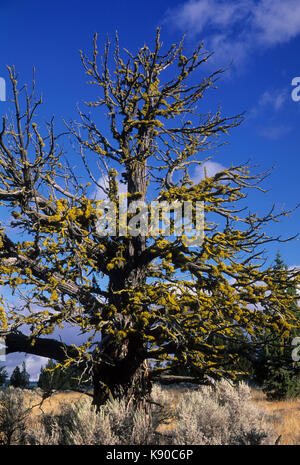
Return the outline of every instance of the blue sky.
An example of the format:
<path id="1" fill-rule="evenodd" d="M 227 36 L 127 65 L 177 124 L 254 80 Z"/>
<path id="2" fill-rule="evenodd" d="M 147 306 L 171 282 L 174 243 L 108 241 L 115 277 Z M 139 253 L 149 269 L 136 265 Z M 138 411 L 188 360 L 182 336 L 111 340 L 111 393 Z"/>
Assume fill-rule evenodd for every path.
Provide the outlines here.
<path id="1" fill-rule="evenodd" d="M 215 52 L 208 66 L 207 72 L 233 62 L 229 70 L 218 83 L 218 90 L 208 93 L 202 109 L 215 111 L 220 104 L 224 115 L 230 116 L 245 111 L 246 119 L 242 126 L 233 130 L 226 146 L 218 150 L 208 168 L 214 170 L 250 160 L 253 165 L 259 165 L 258 172 L 276 166 L 263 186 L 269 191 L 265 194 L 254 192 L 249 194 L 248 207 L 262 214 L 268 211 L 274 203 L 280 208 L 293 208 L 300 200 L 299 190 L 300 162 L 300 103 L 292 100 L 292 79 L 300 75 L 300 0 L 244 0 L 240 1 L 204 0 L 181 1 L 175 0 L 154 0 L 150 2 L 112 0 L 105 2 L 100 0 L 42 2 L 35 0 L 0 0 L 0 76 L 7 80 L 6 65 L 14 65 L 20 74 L 20 81 L 30 83 L 33 65 L 36 67 L 37 88 L 42 92 L 44 104 L 39 112 L 40 120 L 49 120 L 54 113 L 58 129 L 63 127 L 62 119 L 76 118 L 76 105 L 87 98 L 91 91 L 85 84 L 86 79 L 80 62 L 79 49 L 90 52 L 93 35 L 97 31 L 100 46 L 108 35 L 113 38 L 117 29 L 121 46 L 134 51 L 145 43 L 152 44 L 157 25 L 162 27 L 162 40 L 167 45 L 179 41 L 182 34 L 186 34 L 185 46 L 188 54 L 200 42 L 204 41 L 204 49 Z M 267 232 L 285 237 L 299 232 L 300 210 L 272 227 Z M 300 249 L 298 241 L 279 245 L 283 259 L 289 266 L 300 265 Z M 42 360 L 31 357 L 27 358 L 32 378 L 36 378 Z M 22 361 L 17 354 L 10 357 L 8 364 L 9 368 Z M 278 245 L 274 244 L 267 248 L 271 262 L 277 251 Z M 0 102 L 0 116 L 9 110 L 10 102 Z M 6 96 L 10 97 L 9 87 Z"/>

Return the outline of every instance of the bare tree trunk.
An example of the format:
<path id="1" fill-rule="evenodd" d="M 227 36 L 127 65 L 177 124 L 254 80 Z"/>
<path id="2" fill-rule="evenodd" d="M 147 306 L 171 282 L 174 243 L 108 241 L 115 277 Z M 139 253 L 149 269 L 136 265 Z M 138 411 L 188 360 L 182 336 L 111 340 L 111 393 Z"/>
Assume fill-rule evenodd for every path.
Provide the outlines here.
<path id="1" fill-rule="evenodd" d="M 109 400 L 118 399 L 124 399 L 126 403 L 138 407 L 145 406 L 146 402 L 150 395 L 152 384 L 150 380 L 148 362 L 139 358 L 138 351 L 135 353 L 128 354 L 122 359 L 115 359 L 111 364 L 102 362 L 94 365 L 93 376 L 94 392 L 93 399 L 93 403 L 98 409 Z M 125 351 L 128 349 L 123 347 Z"/>

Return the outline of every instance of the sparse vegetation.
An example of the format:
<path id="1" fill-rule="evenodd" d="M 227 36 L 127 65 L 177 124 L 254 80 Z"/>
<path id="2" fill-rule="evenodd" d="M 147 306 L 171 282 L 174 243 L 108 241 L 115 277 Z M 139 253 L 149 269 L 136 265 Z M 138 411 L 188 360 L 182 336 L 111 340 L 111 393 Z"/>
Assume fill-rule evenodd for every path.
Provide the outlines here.
<path id="1" fill-rule="evenodd" d="M 225 380 L 215 384 L 215 389 L 208 387 L 175 386 L 167 388 L 155 385 L 151 394 L 151 401 L 146 410 L 131 407 L 121 400 L 109 401 L 97 414 L 90 397 L 82 395 L 79 401 L 75 401 L 71 393 L 60 393 L 58 399 L 63 400 L 59 405 L 51 398 L 42 405 L 42 409 L 37 408 L 39 394 L 10 387 L 0 393 L 0 428 L 3 443 L 10 444 L 53 445 L 57 444 L 78 445 L 132 445 L 145 444 L 172 445 L 176 444 L 185 445 L 241 444 L 245 445 L 274 444 L 279 435 L 274 416 L 266 412 L 262 405 L 252 400 L 250 388 L 243 383 L 234 387 Z M 33 408 L 33 396 L 37 396 L 34 400 L 35 408 Z"/>

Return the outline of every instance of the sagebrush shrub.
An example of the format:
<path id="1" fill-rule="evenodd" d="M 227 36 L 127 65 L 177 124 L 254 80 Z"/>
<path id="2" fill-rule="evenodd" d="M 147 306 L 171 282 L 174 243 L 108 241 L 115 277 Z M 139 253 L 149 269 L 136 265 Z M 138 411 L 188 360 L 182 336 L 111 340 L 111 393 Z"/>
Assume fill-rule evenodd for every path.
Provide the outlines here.
<path id="1" fill-rule="evenodd" d="M 63 424 L 65 440 L 66 444 L 87 445 L 97 444 L 108 445 L 112 445 L 116 444 L 116 438 L 112 430 L 109 416 L 105 414 L 102 409 L 97 415 L 89 400 L 85 400 L 70 407 L 66 407 L 61 416 L 60 424 L 61 422 Z"/>
<path id="2" fill-rule="evenodd" d="M 97 413 L 90 400 L 86 399 L 73 405 L 63 405 L 61 414 L 52 416 L 52 424 L 50 420 L 49 415 L 42 417 L 43 427 L 36 435 L 34 427 L 29 431 L 31 444 L 37 443 L 48 444 L 52 443 L 54 430 L 57 443 L 61 444 L 90 445 L 96 444 L 100 445 L 129 444 L 151 444 L 155 443 L 155 431 L 158 422 L 155 418 L 154 412 L 155 408 L 150 409 L 149 413 L 142 410 L 126 406 L 125 402 L 116 400 L 109 402 L 101 408 L 99 413 Z"/>
<path id="3" fill-rule="evenodd" d="M 155 402 L 164 406 L 168 406 L 169 407 L 174 401 L 175 396 L 174 389 L 174 388 L 167 386 L 162 387 L 162 386 L 158 384 L 154 384 L 152 388 L 151 395 L 151 399 Z"/>
<path id="4" fill-rule="evenodd" d="M 22 444 L 33 445 L 56 445 L 63 444 L 62 439 L 63 435 L 63 431 L 53 415 L 49 414 L 43 414 L 38 420 L 30 423 L 26 430 L 26 434 L 23 440 Z"/>
<path id="5" fill-rule="evenodd" d="M 6 431 L 13 431 L 13 443 L 51 445 L 49 444 L 70 445 L 136 445 L 149 444 L 154 445 L 167 444 L 190 445 L 243 445 L 274 444 L 276 438 L 268 425 L 268 417 L 251 402 L 251 390 L 244 382 L 234 386 L 223 380 L 216 383 L 214 388 L 204 386 L 182 393 L 171 388 L 167 389 L 155 384 L 152 391 L 152 402 L 146 410 L 133 408 L 118 400 L 111 401 L 102 407 L 98 414 L 92 404 L 91 400 L 87 398 L 80 402 L 62 405 L 60 414 L 43 414 L 28 423 L 25 432 L 25 427 L 28 411 L 25 407 L 24 395 L 20 389 L 10 389 L 0 399 L 0 411 L 7 412 L 1 431 L 8 425 L 13 425 Z M 171 413 L 173 417 L 172 427 L 168 429 L 167 435 L 157 433 L 157 426 L 166 418 L 170 417 Z"/>
<path id="6" fill-rule="evenodd" d="M 10 386 L 10 387 L 0 391 L 0 443 L 8 445 L 22 443 L 25 437 L 27 419 L 29 418 L 34 398 L 34 394 L 30 391 L 25 391 L 21 389 Z"/>
<path id="7" fill-rule="evenodd" d="M 251 392 L 249 387 L 243 383 L 233 386 L 225 380 L 221 380 L 212 387 L 204 386 L 195 391 L 183 394 L 176 407 L 175 411 L 178 421 L 173 436 L 173 443 L 185 445 L 245 445 L 274 444 L 275 437 L 268 424 L 268 419 L 267 415 L 250 402 L 251 398 Z"/>

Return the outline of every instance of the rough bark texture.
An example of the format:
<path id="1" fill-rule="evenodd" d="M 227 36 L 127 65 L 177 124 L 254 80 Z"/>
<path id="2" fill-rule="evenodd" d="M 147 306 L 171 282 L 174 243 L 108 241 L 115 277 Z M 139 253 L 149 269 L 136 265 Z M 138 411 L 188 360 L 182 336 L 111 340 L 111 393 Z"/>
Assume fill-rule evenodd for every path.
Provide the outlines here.
<path id="1" fill-rule="evenodd" d="M 125 344 L 117 349 L 118 354 L 115 352 L 111 363 L 96 363 L 93 368 L 93 374 L 94 396 L 93 403 L 98 408 L 106 402 L 116 398 L 121 399 L 125 399 L 126 403 L 136 406 L 142 406 L 148 398 L 150 393 L 152 384 L 150 380 L 148 362 L 142 359 L 139 349 L 130 348 L 130 344 Z"/>
<path id="2" fill-rule="evenodd" d="M 101 362 L 95 363 L 93 371 L 94 397 L 94 403 L 98 408 L 108 400 L 115 398 L 125 398 L 127 403 L 137 406 L 144 405 L 150 393 L 152 384 L 150 380 L 148 364 L 146 360 L 146 355 L 142 340 L 128 339 L 123 344 L 115 345 L 103 331 L 101 347 Z M 126 289 L 135 289 L 144 285 L 146 278 L 146 274 L 143 266 L 136 266 L 139 256 L 145 249 L 145 237 L 140 236 L 131 238 L 128 245 L 128 253 L 127 260 L 130 265 L 126 274 L 123 270 L 116 270 L 110 274 L 109 283 L 109 301 L 121 311 L 117 316 L 122 327 L 128 328 L 132 326 L 130 313 L 125 315 L 121 312 L 128 304 L 127 298 L 115 292 Z M 141 200 L 145 200 L 146 190 L 146 162 L 135 165 L 128 170 L 128 193 L 133 195 L 139 192 Z M 128 204 L 130 205 L 130 198 Z"/>

